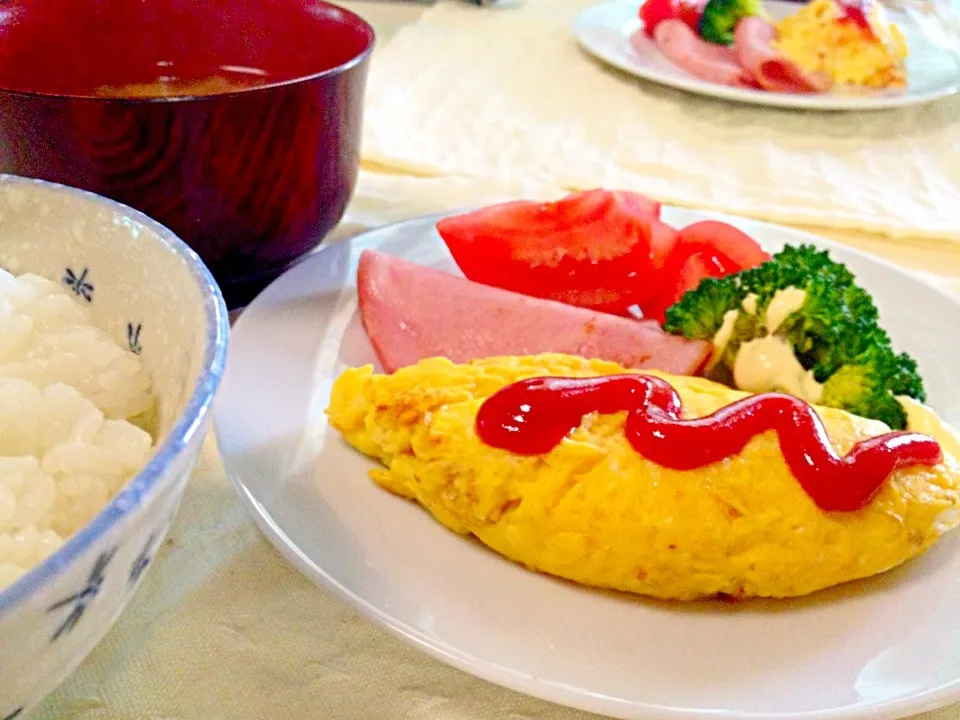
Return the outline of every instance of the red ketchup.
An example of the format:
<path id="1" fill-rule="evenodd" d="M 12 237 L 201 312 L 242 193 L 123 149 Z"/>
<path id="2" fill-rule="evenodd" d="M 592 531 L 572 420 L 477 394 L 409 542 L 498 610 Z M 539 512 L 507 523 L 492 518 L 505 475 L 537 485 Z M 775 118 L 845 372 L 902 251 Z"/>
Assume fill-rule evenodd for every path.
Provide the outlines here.
<path id="1" fill-rule="evenodd" d="M 805 492 L 824 511 L 852 511 L 862 508 L 877 494 L 885 480 L 897 468 L 914 465 L 935 465 L 942 460 L 942 449 L 932 437 L 912 432 L 893 432 L 857 443 L 844 458 L 833 449 L 820 418 L 808 403 L 777 392 L 757 395 L 735 402 L 704 418 L 683 420 L 680 396 L 665 380 L 650 376 L 631 374 L 585 378 L 537 377 L 506 386 L 485 401 L 477 414 L 476 429 L 481 440 L 491 446 L 527 456 L 547 453 L 579 426 L 584 415 L 594 411 L 606 415 L 628 410 L 625 429 L 628 440 L 637 452 L 657 465 L 676 470 L 691 470 L 715 463 L 740 452 L 755 435 L 775 429 L 785 461 Z"/>
<path id="2" fill-rule="evenodd" d="M 873 28 L 868 19 L 868 14 L 873 4 L 873 0 L 845 0 L 838 3 L 844 14 L 840 19 L 840 22 L 851 22 L 859 27 L 865 32 L 872 36 L 874 35 Z"/>

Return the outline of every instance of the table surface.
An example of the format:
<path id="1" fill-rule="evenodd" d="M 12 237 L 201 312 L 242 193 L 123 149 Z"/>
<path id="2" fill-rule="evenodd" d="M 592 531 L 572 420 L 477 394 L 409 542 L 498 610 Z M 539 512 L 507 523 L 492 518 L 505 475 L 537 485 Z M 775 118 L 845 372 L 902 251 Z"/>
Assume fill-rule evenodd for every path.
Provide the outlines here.
<path id="1" fill-rule="evenodd" d="M 434 661 L 382 631 L 302 578 L 257 532 L 228 485 L 212 436 L 207 442 L 170 535 L 136 598 L 103 642 L 68 681 L 36 711 L 34 718 L 98 720 L 178 720 L 335 718 L 339 720 L 387 720 L 394 718 L 478 720 L 586 720 L 595 716 L 555 706 L 490 685 Z M 944 242 L 885 239 L 854 232 L 817 231 L 821 234 L 936 276 L 960 293 L 960 246 Z M 400 27 L 415 20 L 428 6 L 412 2 L 366 2 L 342 2 L 374 24 L 381 45 Z M 348 213 L 340 237 L 377 222 L 376 213 L 364 212 L 360 222 Z M 928 720 L 960 720 L 960 705 L 922 716 Z M 404 215 L 404 208 L 391 208 L 383 222 Z"/>

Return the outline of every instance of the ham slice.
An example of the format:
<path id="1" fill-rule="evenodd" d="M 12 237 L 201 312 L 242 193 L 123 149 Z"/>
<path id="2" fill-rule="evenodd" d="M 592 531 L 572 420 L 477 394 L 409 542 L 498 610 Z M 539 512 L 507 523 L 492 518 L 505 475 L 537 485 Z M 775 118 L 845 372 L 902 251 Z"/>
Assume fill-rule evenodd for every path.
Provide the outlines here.
<path id="1" fill-rule="evenodd" d="M 739 63 L 759 84 L 764 90 L 786 93 L 802 93 L 823 92 L 831 86 L 829 78 L 821 75 L 807 72 L 777 52 L 772 46 L 777 32 L 771 22 L 761 17 L 752 16 L 744 18 L 736 24 L 734 46 Z"/>
<path id="2" fill-rule="evenodd" d="M 690 340 L 665 333 L 656 322 L 609 315 L 499 289 L 373 251 L 363 251 L 358 268 L 358 294 L 362 322 L 383 368 L 389 372 L 433 356 L 444 356 L 457 363 L 498 355 L 529 355 L 552 352 L 617 362 L 627 368 L 655 369 L 676 374 L 694 374 L 704 365 L 711 348 L 708 342 Z"/>
<path id="3" fill-rule="evenodd" d="M 750 74 L 739 64 L 734 48 L 704 42 L 684 21 L 674 19 L 659 22 L 654 31 L 654 41 L 658 49 L 666 58 L 685 71 L 704 81 L 737 87 L 757 87 Z M 637 44 L 641 41 L 634 36 L 632 40 Z"/>

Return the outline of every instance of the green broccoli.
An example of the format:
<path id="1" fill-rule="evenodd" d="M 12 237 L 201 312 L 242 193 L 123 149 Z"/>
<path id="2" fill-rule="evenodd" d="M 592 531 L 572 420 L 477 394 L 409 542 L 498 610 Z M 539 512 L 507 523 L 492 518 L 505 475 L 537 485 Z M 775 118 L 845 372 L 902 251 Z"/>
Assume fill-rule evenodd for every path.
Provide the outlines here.
<path id="1" fill-rule="evenodd" d="M 916 360 L 906 353 L 901 353 L 896 356 L 896 364 L 890 380 L 890 390 L 894 395 L 907 396 L 923 403 L 927 398 Z"/>
<path id="2" fill-rule="evenodd" d="M 858 415 L 883 421 L 892 428 L 903 429 L 906 424 L 906 414 L 891 388 L 892 380 L 898 373 L 898 357 L 887 347 L 876 345 L 866 351 L 852 363 L 841 367 L 824 382 L 820 402 L 826 406 L 842 408 Z"/>
<path id="3" fill-rule="evenodd" d="M 906 416 L 896 396 L 904 395 L 925 402 L 925 393 L 916 363 L 909 355 L 896 353 L 886 332 L 879 325 L 879 314 L 870 294 L 856 284 L 853 274 L 843 265 L 832 260 L 827 252 L 806 246 L 786 247 L 765 264 L 724 278 L 704 280 L 697 289 L 690 291 L 666 311 L 665 330 L 693 339 L 713 340 L 724 326 L 725 346 L 709 371 L 710 378 L 733 385 L 734 367 L 741 345 L 772 334 L 790 347 L 803 370 L 809 371 L 822 388 L 818 403 L 882 421 L 895 429 L 905 428 Z M 782 318 L 768 318 L 767 311 L 778 292 L 792 287 L 803 291 L 802 306 Z M 737 312 L 734 318 L 727 318 L 731 310 Z"/>
<path id="4" fill-rule="evenodd" d="M 705 6 L 698 24 L 698 32 L 701 38 L 708 42 L 721 45 L 731 45 L 734 41 L 734 33 L 737 22 L 744 17 L 763 14 L 761 0 L 709 0 Z"/>
<path id="5" fill-rule="evenodd" d="M 681 334 L 689 338 L 712 338 L 720 328 L 728 310 L 739 306 L 746 294 L 739 284 L 729 282 L 725 279 L 705 278 L 700 283 L 697 289 L 698 297 L 696 312 L 674 312 L 675 334 Z"/>

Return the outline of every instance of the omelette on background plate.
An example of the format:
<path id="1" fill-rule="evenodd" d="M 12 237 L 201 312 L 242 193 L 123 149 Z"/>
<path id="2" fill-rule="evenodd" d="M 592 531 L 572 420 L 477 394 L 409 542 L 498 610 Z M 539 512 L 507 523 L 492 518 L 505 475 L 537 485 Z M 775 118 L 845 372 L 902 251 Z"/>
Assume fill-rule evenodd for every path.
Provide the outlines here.
<path id="1" fill-rule="evenodd" d="M 960 468 L 956 435 L 919 404 L 907 405 L 925 421 L 923 431 L 938 441 L 943 454 L 939 461 L 896 468 L 862 509 L 825 512 L 803 488 L 785 459 L 776 431 L 755 434 L 738 453 L 696 469 L 674 470 L 646 459 L 627 439 L 626 412 L 586 414 L 579 426 L 546 453 L 522 455 L 487 444 L 477 434 L 477 415 L 485 401 L 500 390 L 526 378 L 619 375 L 630 372 L 613 363 L 554 354 L 532 356 L 487 358 L 460 365 L 441 358 L 427 359 L 389 375 L 374 374 L 372 367 L 347 369 L 334 384 L 328 413 L 331 424 L 358 450 L 383 464 L 369 474 L 377 483 L 397 495 L 417 501 L 454 533 L 472 534 L 491 549 L 529 568 L 582 584 L 666 599 L 685 600 L 716 595 L 782 597 L 796 596 L 885 571 L 921 553 L 960 522 Z M 704 417 L 750 395 L 704 379 L 644 371 L 643 375 L 666 380 L 681 398 L 683 419 Z M 857 443 L 889 432 L 889 426 L 835 408 L 815 407 L 835 452 L 845 456 Z"/>

